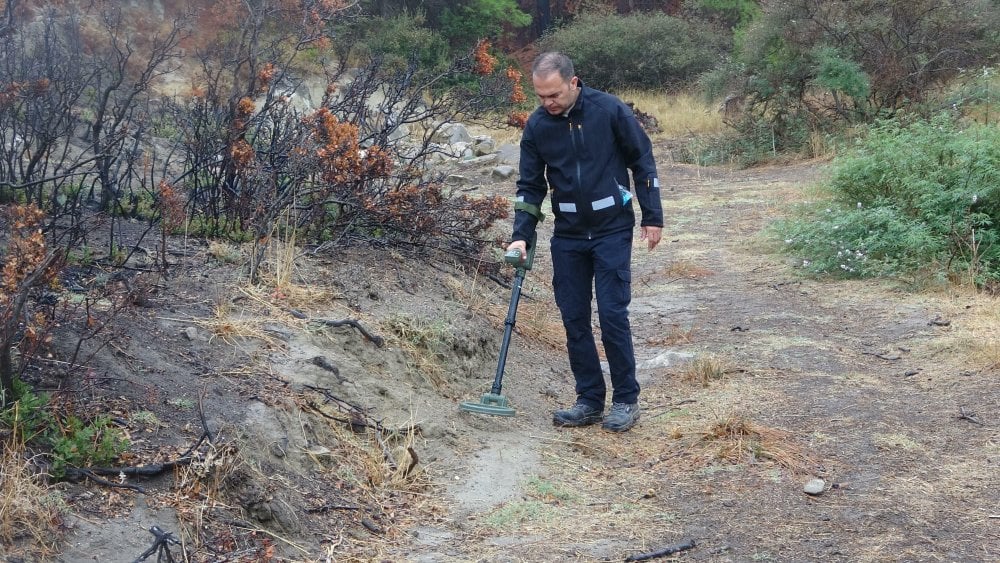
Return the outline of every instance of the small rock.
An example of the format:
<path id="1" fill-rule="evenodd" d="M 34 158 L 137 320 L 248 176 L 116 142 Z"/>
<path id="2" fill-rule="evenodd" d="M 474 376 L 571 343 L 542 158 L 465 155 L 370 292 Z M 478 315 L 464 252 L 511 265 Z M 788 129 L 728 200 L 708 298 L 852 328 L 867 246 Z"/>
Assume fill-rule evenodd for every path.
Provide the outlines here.
<path id="1" fill-rule="evenodd" d="M 496 160 L 496 154 L 485 155 L 484 156 L 472 158 L 461 160 L 457 163 L 460 167 L 468 167 L 491 164 Z"/>
<path id="2" fill-rule="evenodd" d="M 186 327 L 183 332 L 184 336 L 190 341 L 195 341 L 200 339 L 199 332 L 196 327 Z"/>
<path id="3" fill-rule="evenodd" d="M 815 478 L 810 480 L 805 484 L 803 488 L 803 492 L 810 495 L 818 495 L 822 494 L 825 490 L 825 481 L 819 478 Z"/>
<path id="4" fill-rule="evenodd" d="M 481 156 L 495 152 L 495 143 L 492 138 L 488 137 L 483 138 L 476 138 L 473 145 L 473 149 L 476 156 Z"/>
<path id="5" fill-rule="evenodd" d="M 514 167 L 507 165 L 501 165 L 496 167 L 492 171 L 492 176 L 501 179 L 508 179 L 514 175 L 516 171 Z"/>

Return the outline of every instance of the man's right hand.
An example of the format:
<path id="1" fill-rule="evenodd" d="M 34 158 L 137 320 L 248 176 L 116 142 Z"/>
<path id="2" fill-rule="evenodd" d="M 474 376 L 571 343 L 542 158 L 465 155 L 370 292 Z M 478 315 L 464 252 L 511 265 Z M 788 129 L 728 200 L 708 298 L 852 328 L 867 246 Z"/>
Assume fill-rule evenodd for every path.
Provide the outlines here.
<path id="1" fill-rule="evenodd" d="M 506 251 L 510 252 L 514 250 L 518 250 L 520 254 L 522 263 L 527 257 L 527 251 L 526 242 L 522 240 L 517 240 L 519 241 L 514 241 L 509 244 Z"/>

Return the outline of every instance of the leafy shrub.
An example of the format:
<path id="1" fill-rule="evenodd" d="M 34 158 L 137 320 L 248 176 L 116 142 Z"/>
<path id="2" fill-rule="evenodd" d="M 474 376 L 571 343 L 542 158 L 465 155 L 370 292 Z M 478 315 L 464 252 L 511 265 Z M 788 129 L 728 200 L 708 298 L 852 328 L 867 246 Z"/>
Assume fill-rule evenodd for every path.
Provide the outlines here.
<path id="1" fill-rule="evenodd" d="M 54 478 L 62 478 L 68 468 L 107 465 L 128 447 L 128 441 L 118 429 L 114 427 L 109 416 L 102 415 L 89 422 L 85 422 L 74 416 L 68 416 L 64 427 L 55 432 L 50 439 L 52 450 L 52 463 L 50 472 Z"/>
<path id="2" fill-rule="evenodd" d="M 34 393 L 28 386 L 19 380 L 14 380 L 15 400 L 5 409 L 0 412 L 0 427 L 10 430 L 19 441 L 50 450 L 51 462 L 49 473 L 55 479 L 64 478 L 67 468 L 109 464 L 127 448 L 129 443 L 121 431 L 114 426 L 109 416 L 101 415 L 88 422 L 70 414 L 62 421 L 52 414 L 48 395 Z"/>
<path id="3" fill-rule="evenodd" d="M 366 55 L 375 55 L 388 57 L 390 63 L 404 65 L 412 61 L 423 69 L 432 70 L 446 67 L 449 61 L 449 43 L 440 32 L 425 27 L 425 18 L 421 15 L 410 15 L 404 14 L 388 19 L 375 18 L 365 23 L 359 41 L 352 46 L 362 51 L 367 51 Z"/>
<path id="4" fill-rule="evenodd" d="M 614 16 L 584 15 L 542 39 L 541 46 L 544 50 L 557 50 L 569 54 L 573 59 L 578 72 L 585 82 L 603 89 L 639 88 L 662 89 L 674 87 L 690 80 L 713 66 L 727 46 L 723 34 L 714 33 L 707 24 L 686 21 L 663 14 L 637 14 L 626 16 Z"/>
<path id="5" fill-rule="evenodd" d="M 993 285 L 1000 280 L 1000 129 L 975 124 L 964 126 L 947 114 L 940 114 L 929 120 L 887 120 L 876 123 L 852 154 L 838 159 L 829 187 L 834 197 L 830 204 L 806 211 L 804 215 L 776 226 L 789 251 L 804 259 L 803 266 L 811 272 L 852 276 L 878 276 L 906 274 L 933 267 L 942 275 L 966 277 L 980 285 Z"/>
<path id="6" fill-rule="evenodd" d="M 517 0 L 465 0 L 443 10 L 440 19 L 442 33 L 452 39 L 452 44 L 458 52 L 472 47 L 479 39 L 493 40 L 501 38 L 505 26 L 516 28 L 522 28 L 530 24 L 532 20 L 531 16 L 519 9 Z"/>

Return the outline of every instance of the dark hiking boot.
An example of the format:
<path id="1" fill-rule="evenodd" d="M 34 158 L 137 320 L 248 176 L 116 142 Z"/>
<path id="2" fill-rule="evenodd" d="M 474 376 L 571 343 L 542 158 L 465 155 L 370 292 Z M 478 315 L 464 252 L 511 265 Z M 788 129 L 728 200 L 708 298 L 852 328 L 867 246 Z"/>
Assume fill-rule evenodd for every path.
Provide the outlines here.
<path id="1" fill-rule="evenodd" d="M 584 426 L 599 423 L 602 419 L 603 409 L 598 409 L 582 403 L 578 403 L 567 409 L 556 410 L 553 415 L 553 422 L 554 426 L 573 427 Z"/>
<path id="2" fill-rule="evenodd" d="M 604 417 L 603 421 L 602 428 L 609 431 L 618 432 L 623 432 L 628 430 L 633 427 L 640 417 L 640 411 L 637 403 L 613 403 L 609 413 Z"/>

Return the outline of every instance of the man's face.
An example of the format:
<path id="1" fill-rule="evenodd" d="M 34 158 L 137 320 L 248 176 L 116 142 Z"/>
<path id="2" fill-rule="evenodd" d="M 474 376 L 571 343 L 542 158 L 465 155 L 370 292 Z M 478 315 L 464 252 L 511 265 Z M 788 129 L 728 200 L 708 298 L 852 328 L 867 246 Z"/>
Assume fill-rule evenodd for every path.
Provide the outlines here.
<path id="1" fill-rule="evenodd" d="M 578 79 L 576 75 L 566 82 L 556 71 L 545 75 L 533 74 L 532 79 L 535 92 L 539 99 L 541 104 L 550 115 L 561 115 L 575 103 L 578 93 Z"/>

